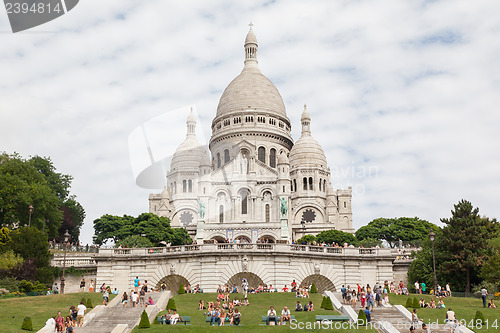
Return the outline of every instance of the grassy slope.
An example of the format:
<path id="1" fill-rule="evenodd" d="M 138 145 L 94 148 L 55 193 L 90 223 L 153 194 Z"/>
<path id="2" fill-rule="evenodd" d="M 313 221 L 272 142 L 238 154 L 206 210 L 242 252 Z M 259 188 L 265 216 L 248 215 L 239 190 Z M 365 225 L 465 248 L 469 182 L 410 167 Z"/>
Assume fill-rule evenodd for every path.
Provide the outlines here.
<path id="1" fill-rule="evenodd" d="M 32 319 L 34 331 L 41 329 L 45 324 L 46 320 L 50 317 L 56 315 L 59 310 L 63 316 L 68 315 L 70 305 L 77 306 L 82 298 L 91 298 L 94 306 L 102 303 L 102 294 L 98 293 L 75 293 L 71 294 L 60 294 L 56 295 L 14 298 L 0 300 L 0 332 L 4 333 L 19 332 L 27 332 L 21 330 L 22 320 L 29 315 Z M 111 299 L 114 295 L 110 295 Z"/>
<path id="2" fill-rule="evenodd" d="M 451 297 L 443 300 L 446 307 L 445 309 L 440 309 L 418 308 L 417 311 L 418 317 L 422 319 L 426 322 L 430 321 L 433 322 L 439 321 L 441 325 L 444 321 L 448 308 L 451 308 L 456 314 L 457 320 L 465 319 L 467 322 L 467 326 L 477 332 L 485 332 L 498 333 L 500 328 L 500 308 L 492 309 L 482 307 L 482 300 L 478 298 Z M 469 322 L 474 319 L 475 314 L 478 310 L 482 312 L 484 316 L 489 322 L 489 329 L 484 328 L 480 329 L 473 328 L 469 326 Z M 390 300 L 391 304 L 400 304 L 405 305 L 409 296 L 391 295 Z M 432 297 L 427 295 L 419 295 L 411 294 L 410 298 L 417 297 L 418 301 L 422 296 L 428 303 Z M 491 327 L 492 323 L 497 319 L 497 328 Z M 413 310 L 409 308 L 410 312 Z"/>
<path id="3" fill-rule="evenodd" d="M 338 315 L 339 313 L 333 310 L 328 311 L 320 308 L 322 296 L 318 294 L 312 294 L 310 299 L 305 299 L 295 298 L 293 293 L 262 293 L 264 294 L 250 295 L 248 297 L 250 305 L 246 307 L 242 306 L 238 307 L 242 314 L 241 327 L 228 328 L 218 327 L 211 327 L 206 321 L 202 311 L 197 310 L 199 300 L 212 301 L 216 298 L 216 294 L 192 294 L 178 295 L 174 296 L 177 309 L 181 316 L 191 316 L 191 326 L 178 325 L 172 326 L 152 325 L 151 329 L 140 329 L 136 328 L 133 332 L 140 332 L 149 333 L 170 331 L 181 332 L 202 332 L 216 330 L 235 330 L 244 332 L 279 331 L 283 332 L 288 331 L 292 331 L 289 325 L 283 326 L 260 326 L 262 316 L 267 315 L 267 311 L 271 305 L 274 306 L 279 316 L 285 304 L 291 310 L 292 314 L 296 316 L 296 320 L 300 322 L 309 322 L 314 323 L 316 315 L 323 314 L 331 314 Z M 300 300 L 303 305 L 305 301 L 312 300 L 316 310 L 312 312 L 294 312 L 296 301 Z M 300 330 L 307 332 L 314 330 Z"/>

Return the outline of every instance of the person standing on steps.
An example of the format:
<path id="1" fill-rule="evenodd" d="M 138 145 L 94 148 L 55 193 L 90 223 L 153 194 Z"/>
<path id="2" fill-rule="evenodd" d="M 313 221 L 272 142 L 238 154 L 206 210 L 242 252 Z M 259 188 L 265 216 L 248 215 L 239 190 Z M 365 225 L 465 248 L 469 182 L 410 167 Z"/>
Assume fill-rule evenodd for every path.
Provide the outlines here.
<path id="1" fill-rule="evenodd" d="M 140 281 L 138 277 L 137 275 L 134 281 L 134 286 L 136 293 L 140 285 Z"/>

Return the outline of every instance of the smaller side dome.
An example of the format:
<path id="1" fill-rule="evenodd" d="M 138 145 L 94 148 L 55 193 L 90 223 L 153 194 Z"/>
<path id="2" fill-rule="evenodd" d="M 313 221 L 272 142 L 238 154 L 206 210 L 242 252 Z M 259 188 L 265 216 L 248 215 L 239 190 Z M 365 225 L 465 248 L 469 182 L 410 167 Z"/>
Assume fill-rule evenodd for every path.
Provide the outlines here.
<path id="1" fill-rule="evenodd" d="M 282 152 L 278 157 L 278 165 L 285 164 L 289 164 L 289 160 L 285 152 Z"/>

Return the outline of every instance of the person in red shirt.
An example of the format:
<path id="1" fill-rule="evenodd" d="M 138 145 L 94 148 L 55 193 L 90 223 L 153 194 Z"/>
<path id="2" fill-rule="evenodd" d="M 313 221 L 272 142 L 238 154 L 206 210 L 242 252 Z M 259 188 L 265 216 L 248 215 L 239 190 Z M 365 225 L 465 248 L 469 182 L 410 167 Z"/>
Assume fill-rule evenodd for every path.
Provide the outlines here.
<path id="1" fill-rule="evenodd" d="M 289 290 L 289 288 L 285 285 L 283 289 L 281 290 L 284 292 L 288 292 Z"/>
<path id="2" fill-rule="evenodd" d="M 62 317 L 61 313 L 59 310 L 57 317 L 55 319 L 56 324 L 56 328 L 58 332 L 62 332 L 64 328 L 64 317 Z"/>
<path id="3" fill-rule="evenodd" d="M 295 280 L 293 280 L 291 284 L 292 290 L 294 292 L 295 292 L 297 288 L 297 284 Z"/>

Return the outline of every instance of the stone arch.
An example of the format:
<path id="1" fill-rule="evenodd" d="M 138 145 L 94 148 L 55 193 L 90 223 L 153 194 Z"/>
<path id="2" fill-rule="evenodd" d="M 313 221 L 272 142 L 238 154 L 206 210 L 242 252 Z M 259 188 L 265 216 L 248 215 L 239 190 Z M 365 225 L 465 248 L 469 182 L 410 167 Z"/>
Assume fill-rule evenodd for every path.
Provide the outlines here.
<path id="1" fill-rule="evenodd" d="M 336 291 L 336 290 L 335 286 L 331 280 L 324 276 L 320 274 L 312 274 L 303 279 L 303 280 L 300 284 L 300 285 L 304 285 L 305 284 L 310 285 L 314 283 L 319 293 L 323 293 L 326 290 L 332 291 L 332 292 Z"/>
<path id="2" fill-rule="evenodd" d="M 211 240 L 215 240 L 219 243 L 224 243 L 226 242 L 224 237 L 219 235 L 215 235 L 211 237 Z"/>
<path id="3" fill-rule="evenodd" d="M 178 291 L 181 283 L 185 286 L 188 284 L 190 284 L 188 280 L 184 277 L 180 275 L 175 274 L 171 274 L 171 275 L 166 276 L 159 280 L 155 287 L 156 290 L 161 290 L 161 285 L 164 283 L 166 286 L 166 290 L 170 290 L 175 295 Z"/>
<path id="4" fill-rule="evenodd" d="M 227 281 L 227 285 L 231 286 L 236 285 L 241 291 L 241 283 L 243 278 L 246 278 L 250 287 L 257 288 L 260 284 L 264 284 L 263 280 L 257 275 L 253 273 L 247 272 L 241 272 L 234 275 Z"/>
<path id="5" fill-rule="evenodd" d="M 241 244 L 242 243 L 251 243 L 251 238 L 246 235 L 237 235 L 235 238 L 235 240 L 239 240 Z"/>
<path id="6" fill-rule="evenodd" d="M 265 234 L 267 235 L 264 235 L 260 237 L 259 236 L 259 241 L 265 242 L 267 240 L 268 243 L 276 243 L 276 239 L 275 238 L 273 235 Z"/>

